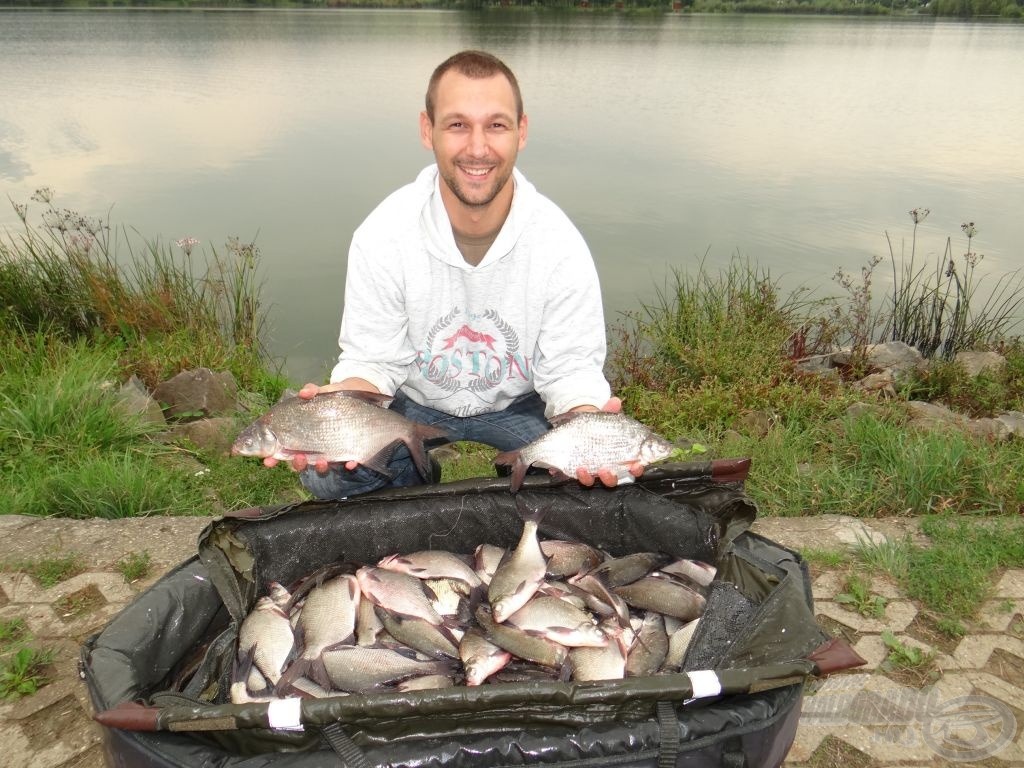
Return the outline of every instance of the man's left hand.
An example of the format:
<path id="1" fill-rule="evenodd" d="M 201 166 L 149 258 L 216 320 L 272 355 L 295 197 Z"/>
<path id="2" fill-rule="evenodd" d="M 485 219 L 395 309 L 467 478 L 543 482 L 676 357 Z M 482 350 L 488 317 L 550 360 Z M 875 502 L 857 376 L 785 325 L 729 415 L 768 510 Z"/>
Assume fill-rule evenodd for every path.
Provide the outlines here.
<path id="1" fill-rule="evenodd" d="M 619 470 L 612 467 L 600 468 L 596 475 L 583 468 L 578 469 L 576 473 L 577 480 L 584 486 L 591 487 L 598 480 L 607 487 L 615 487 L 620 483 Z M 619 413 L 622 409 L 622 402 L 620 398 L 612 396 L 602 408 L 598 409 L 592 406 L 580 406 L 570 410 L 577 411 L 601 411 L 611 413 Z M 639 462 L 632 462 L 626 468 L 632 477 L 637 478 L 643 474 L 644 466 Z"/>

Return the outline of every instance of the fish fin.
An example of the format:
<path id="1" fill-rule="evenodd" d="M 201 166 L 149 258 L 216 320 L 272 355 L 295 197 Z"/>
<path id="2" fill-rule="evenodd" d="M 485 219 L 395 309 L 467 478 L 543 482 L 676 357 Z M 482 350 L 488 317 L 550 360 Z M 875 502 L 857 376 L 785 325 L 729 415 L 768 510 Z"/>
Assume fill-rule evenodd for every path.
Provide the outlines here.
<path id="1" fill-rule="evenodd" d="M 279 678 L 277 683 L 274 687 L 274 693 L 278 696 L 286 696 L 291 687 L 293 682 L 306 674 L 312 663 L 312 660 L 304 658 L 298 658 L 290 664 L 284 672 Z"/>
<path id="2" fill-rule="evenodd" d="M 568 656 L 559 671 L 558 678 L 558 682 L 567 682 L 572 679 L 574 671 L 574 666 L 570 658 Z"/>
<path id="3" fill-rule="evenodd" d="M 372 392 L 361 390 L 337 390 L 336 393 L 341 396 L 349 397 L 355 399 L 383 408 L 387 408 L 394 400 L 394 396 L 385 395 L 381 393 Z"/>
<path id="4" fill-rule="evenodd" d="M 568 423 L 579 416 L 583 412 L 577 411 L 569 411 L 564 413 L 558 414 L 548 418 L 549 423 L 554 427 L 557 427 Z"/>
<path id="5" fill-rule="evenodd" d="M 422 479 L 428 483 L 432 482 L 433 478 L 429 459 L 428 459 L 423 437 L 420 428 L 427 429 L 433 429 L 425 425 L 417 424 L 414 428 L 412 435 L 404 440 L 418 473 Z"/>
<path id="6" fill-rule="evenodd" d="M 306 676 L 318 685 L 325 689 L 330 690 L 333 685 L 327 672 L 326 666 L 322 654 L 311 662 L 308 668 Z"/>
<path id="7" fill-rule="evenodd" d="M 389 444 L 372 456 L 358 463 L 369 468 L 390 479 L 393 475 L 389 469 L 388 464 L 397 444 L 402 441 L 397 440 Z"/>

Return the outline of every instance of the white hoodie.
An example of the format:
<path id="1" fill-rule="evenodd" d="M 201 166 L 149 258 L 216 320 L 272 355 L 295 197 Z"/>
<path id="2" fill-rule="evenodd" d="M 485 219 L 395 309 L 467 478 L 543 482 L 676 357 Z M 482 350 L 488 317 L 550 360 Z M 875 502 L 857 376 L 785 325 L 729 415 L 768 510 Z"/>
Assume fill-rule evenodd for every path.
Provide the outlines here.
<path id="1" fill-rule="evenodd" d="M 349 251 L 339 361 L 330 374 L 332 383 L 350 377 L 363 377 L 387 395 L 400 389 L 421 405 L 460 417 L 505 409 L 516 397 L 536 389 L 546 403 L 545 415 L 549 417 L 579 405 L 604 406 L 611 392 L 602 370 L 607 348 L 598 276 L 586 242 L 564 213 L 515 170 L 515 193 L 509 216 L 479 265 L 468 265 L 458 248 L 441 198 L 437 166 L 425 168 L 414 181 L 386 198 L 355 231 Z"/>

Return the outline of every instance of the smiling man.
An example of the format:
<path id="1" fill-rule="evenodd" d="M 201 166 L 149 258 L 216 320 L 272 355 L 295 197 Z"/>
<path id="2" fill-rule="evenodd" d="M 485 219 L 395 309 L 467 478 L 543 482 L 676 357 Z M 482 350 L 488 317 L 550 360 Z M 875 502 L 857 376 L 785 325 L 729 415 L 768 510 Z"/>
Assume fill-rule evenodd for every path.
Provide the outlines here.
<path id="1" fill-rule="evenodd" d="M 550 430 L 549 417 L 577 410 L 620 410 L 603 373 L 606 341 L 600 289 L 594 263 L 583 237 L 560 209 L 542 194 L 515 168 L 518 154 L 526 145 L 528 124 L 518 83 L 508 66 L 489 53 L 469 50 L 455 54 L 436 68 L 429 82 L 425 108 L 419 119 L 421 140 L 436 160 L 412 182 L 387 197 L 354 232 L 349 252 L 338 362 L 327 385 L 307 384 L 299 393 L 305 398 L 340 389 L 355 389 L 395 396 L 390 407 L 413 420 L 445 429 L 453 440 L 473 440 L 507 451 L 521 447 Z M 291 461 L 305 486 L 319 498 L 341 498 L 387 486 L 406 486 L 441 478 L 421 478 L 403 445 L 389 458 L 388 476 L 356 463 L 308 466 L 303 455 Z M 597 473 L 601 481 L 612 486 L 618 479 L 611 468 Z M 591 485 L 596 478 L 581 470 L 580 481 Z"/>

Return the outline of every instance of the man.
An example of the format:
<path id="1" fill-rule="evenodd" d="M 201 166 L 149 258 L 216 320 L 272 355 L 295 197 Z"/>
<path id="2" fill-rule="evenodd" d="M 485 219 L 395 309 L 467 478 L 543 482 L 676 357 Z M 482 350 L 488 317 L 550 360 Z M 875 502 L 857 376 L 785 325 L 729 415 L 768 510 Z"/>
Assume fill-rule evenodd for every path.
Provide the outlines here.
<path id="1" fill-rule="evenodd" d="M 522 447 L 551 428 L 546 418 L 573 410 L 620 410 L 602 371 L 607 347 L 598 276 L 585 241 L 566 216 L 515 169 L 517 154 L 526 144 L 528 123 L 516 77 L 502 61 L 482 51 L 462 51 L 439 65 L 431 77 L 420 122 L 421 143 L 434 153 L 436 164 L 424 169 L 415 181 L 387 197 L 356 230 L 350 246 L 338 361 L 326 386 L 307 384 L 300 392 L 301 398 L 345 388 L 396 396 L 390 407 L 413 420 L 444 428 L 454 440 L 476 440 L 504 451 Z M 292 461 L 307 489 L 319 498 L 339 498 L 390 486 L 422 483 L 405 446 L 398 446 L 389 464 L 391 479 L 355 463 L 309 466 L 302 455 Z M 597 473 L 606 485 L 617 483 L 614 469 Z M 591 486 L 596 478 L 582 470 L 579 481 Z"/>

